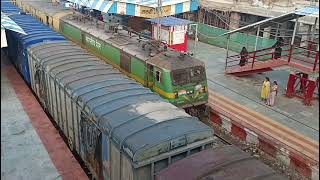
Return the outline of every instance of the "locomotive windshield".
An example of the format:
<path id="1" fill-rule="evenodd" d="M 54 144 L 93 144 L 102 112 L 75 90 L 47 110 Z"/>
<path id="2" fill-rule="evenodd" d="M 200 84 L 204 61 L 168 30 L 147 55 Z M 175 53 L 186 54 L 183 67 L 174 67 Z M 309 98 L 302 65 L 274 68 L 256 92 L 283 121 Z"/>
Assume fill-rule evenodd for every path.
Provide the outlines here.
<path id="1" fill-rule="evenodd" d="M 197 83 L 202 81 L 205 80 L 205 71 L 204 67 L 200 66 L 196 67 L 194 67 L 186 69 L 182 69 L 174 70 L 172 72 L 172 77 L 173 85 L 184 85 L 190 83 Z"/>

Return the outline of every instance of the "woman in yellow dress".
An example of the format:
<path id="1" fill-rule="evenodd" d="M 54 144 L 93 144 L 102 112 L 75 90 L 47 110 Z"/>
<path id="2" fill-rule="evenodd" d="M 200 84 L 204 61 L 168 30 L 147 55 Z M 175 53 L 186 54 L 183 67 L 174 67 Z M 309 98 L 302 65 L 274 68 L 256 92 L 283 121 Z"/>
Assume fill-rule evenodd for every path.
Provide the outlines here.
<path id="1" fill-rule="evenodd" d="M 269 97 L 270 93 L 270 81 L 268 77 L 266 77 L 263 83 L 261 93 L 261 99 L 266 102 Z"/>

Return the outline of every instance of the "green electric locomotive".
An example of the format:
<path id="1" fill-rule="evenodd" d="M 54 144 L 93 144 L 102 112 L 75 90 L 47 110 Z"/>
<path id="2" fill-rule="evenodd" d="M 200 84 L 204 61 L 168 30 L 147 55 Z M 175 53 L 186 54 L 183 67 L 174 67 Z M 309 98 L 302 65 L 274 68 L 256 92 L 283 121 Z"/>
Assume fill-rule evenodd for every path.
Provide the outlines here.
<path id="1" fill-rule="evenodd" d="M 36 2 L 30 1 L 23 1 L 16 3 L 21 7 L 40 19 L 41 21 L 59 31 L 71 40 L 76 43 L 87 49 L 94 54 L 112 65 L 124 73 L 160 95 L 167 100 L 178 107 L 186 109 L 190 114 L 198 116 L 205 109 L 205 105 L 208 101 L 208 92 L 205 68 L 205 64 L 199 60 L 166 47 L 160 45 L 151 40 L 129 32 L 129 31 L 118 28 L 116 32 L 105 24 L 96 25 L 96 23 L 82 17 L 85 17 L 78 13 L 74 14 L 72 11 L 40 0 Z"/>

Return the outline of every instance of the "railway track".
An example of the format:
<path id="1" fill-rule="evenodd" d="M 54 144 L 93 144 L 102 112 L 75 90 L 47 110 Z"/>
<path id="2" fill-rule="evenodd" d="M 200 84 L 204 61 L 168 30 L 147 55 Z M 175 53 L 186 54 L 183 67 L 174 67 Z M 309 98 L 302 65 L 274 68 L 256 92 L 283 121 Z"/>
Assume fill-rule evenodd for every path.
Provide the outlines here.
<path id="1" fill-rule="evenodd" d="M 319 153 L 318 151 L 319 147 L 319 143 L 300 134 L 276 122 L 271 119 L 249 109 L 244 107 L 239 104 L 220 95 L 209 90 L 209 104 L 212 110 L 229 118 L 239 125 L 247 128 L 253 131 L 260 136 L 265 137 L 274 142 L 276 142 L 282 146 L 291 151 L 301 155 L 307 159 L 311 162 L 318 164 L 319 162 Z"/>
<path id="2" fill-rule="evenodd" d="M 230 141 L 219 135 L 215 134 L 215 135 L 223 144 L 228 145 L 232 145 L 232 143 Z"/>
<path id="3" fill-rule="evenodd" d="M 254 99 L 249 97 L 234 90 L 219 83 L 210 79 L 207 79 L 207 81 L 216 85 L 224 88 L 238 95 L 250 100 L 250 101 L 255 102 L 255 103 L 264 105 L 265 104 L 260 102 Z M 268 108 L 271 110 L 282 115 L 295 122 L 302 125 L 303 126 L 304 126 L 310 130 L 313 131 L 317 131 L 317 129 L 305 123 L 301 122 L 298 120 L 282 112 L 272 108 Z"/>

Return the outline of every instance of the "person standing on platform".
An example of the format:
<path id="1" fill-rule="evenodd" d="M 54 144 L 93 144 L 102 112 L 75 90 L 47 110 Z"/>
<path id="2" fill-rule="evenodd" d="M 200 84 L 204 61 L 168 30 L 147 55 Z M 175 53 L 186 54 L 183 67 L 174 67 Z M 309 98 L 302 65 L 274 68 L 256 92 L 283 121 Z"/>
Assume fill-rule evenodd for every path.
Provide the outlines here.
<path id="1" fill-rule="evenodd" d="M 240 53 L 240 61 L 239 65 L 242 66 L 244 66 L 246 64 L 247 60 L 248 52 L 246 48 L 244 47 L 243 47 Z"/>
<path id="2" fill-rule="evenodd" d="M 269 98 L 270 92 L 270 81 L 268 77 L 266 77 L 263 83 L 261 93 L 261 99 L 267 103 L 267 99 Z"/>
<path id="3" fill-rule="evenodd" d="M 282 37 L 280 37 L 278 41 L 277 39 L 277 42 L 271 47 L 274 48 L 273 59 L 277 59 L 281 57 L 282 49 L 283 44 L 284 46 L 284 41 Z"/>
<path id="4" fill-rule="evenodd" d="M 267 105 L 272 106 L 273 106 L 275 101 L 275 97 L 277 96 L 278 92 L 278 85 L 276 80 L 275 82 L 274 80 L 273 85 L 271 89 L 270 97 L 269 97 Z"/>

